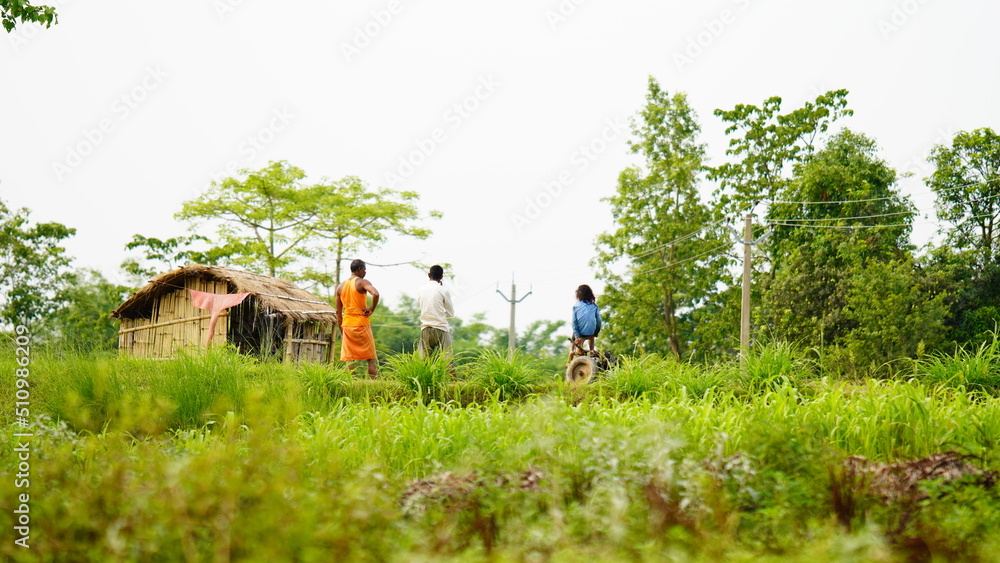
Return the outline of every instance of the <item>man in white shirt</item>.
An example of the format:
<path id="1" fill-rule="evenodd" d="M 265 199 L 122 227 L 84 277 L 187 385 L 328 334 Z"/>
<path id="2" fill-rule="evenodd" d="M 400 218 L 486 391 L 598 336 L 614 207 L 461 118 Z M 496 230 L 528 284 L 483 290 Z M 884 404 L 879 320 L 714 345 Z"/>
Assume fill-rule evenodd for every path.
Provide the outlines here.
<path id="1" fill-rule="evenodd" d="M 420 317 L 421 331 L 418 351 L 423 355 L 439 350 L 445 353 L 449 353 L 452 343 L 449 326 L 447 319 L 454 316 L 454 310 L 449 290 L 443 286 L 443 268 L 437 264 L 430 268 L 428 275 L 430 281 L 419 289 L 417 296 L 417 301 L 421 311 Z"/>

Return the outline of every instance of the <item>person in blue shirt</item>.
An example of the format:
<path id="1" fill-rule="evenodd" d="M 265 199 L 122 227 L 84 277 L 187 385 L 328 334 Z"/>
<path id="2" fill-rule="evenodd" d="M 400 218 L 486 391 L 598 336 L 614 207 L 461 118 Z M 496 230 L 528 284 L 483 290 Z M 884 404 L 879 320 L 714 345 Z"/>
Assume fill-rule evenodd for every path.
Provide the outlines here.
<path id="1" fill-rule="evenodd" d="M 573 308 L 573 316 L 572 321 L 574 348 L 578 347 L 582 350 L 584 341 L 588 346 L 588 351 L 593 353 L 595 338 L 603 327 L 600 314 L 593 291 L 588 285 L 580 285 L 576 291 L 576 297 L 578 301 Z M 576 351 L 571 349 L 571 355 Z"/>

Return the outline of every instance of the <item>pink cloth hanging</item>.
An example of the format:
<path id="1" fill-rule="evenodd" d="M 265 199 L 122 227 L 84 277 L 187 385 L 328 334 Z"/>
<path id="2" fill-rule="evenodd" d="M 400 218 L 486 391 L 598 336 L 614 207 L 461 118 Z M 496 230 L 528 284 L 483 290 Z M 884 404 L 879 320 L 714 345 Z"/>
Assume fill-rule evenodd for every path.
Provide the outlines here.
<path id="1" fill-rule="evenodd" d="M 222 310 L 240 304 L 250 293 L 223 294 L 219 294 L 203 292 L 191 289 L 187 289 L 190 293 L 193 305 L 199 309 L 210 311 L 211 313 L 209 328 L 205 341 L 205 347 L 209 348 L 211 344 L 211 340 L 213 336 L 218 318 Z"/>

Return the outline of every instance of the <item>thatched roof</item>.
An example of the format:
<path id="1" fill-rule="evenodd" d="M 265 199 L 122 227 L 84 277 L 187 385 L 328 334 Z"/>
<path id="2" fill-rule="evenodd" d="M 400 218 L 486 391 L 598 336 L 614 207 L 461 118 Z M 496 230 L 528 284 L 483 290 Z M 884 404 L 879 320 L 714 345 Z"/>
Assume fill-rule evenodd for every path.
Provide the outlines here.
<path id="1" fill-rule="evenodd" d="M 285 280 L 261 275 L 230 267 L 190 264 L 156 277 L 112 312 L 111 318 L 140 318 L 148 316 L 154 302 L 161 296 L 185 287 L 184 280 L 192 276 L 206 279 L 227 282 L 232 293 L 248 292 L 268 311 L 290 319 L 333 322 L 335 309 L 312 294 Z"/>

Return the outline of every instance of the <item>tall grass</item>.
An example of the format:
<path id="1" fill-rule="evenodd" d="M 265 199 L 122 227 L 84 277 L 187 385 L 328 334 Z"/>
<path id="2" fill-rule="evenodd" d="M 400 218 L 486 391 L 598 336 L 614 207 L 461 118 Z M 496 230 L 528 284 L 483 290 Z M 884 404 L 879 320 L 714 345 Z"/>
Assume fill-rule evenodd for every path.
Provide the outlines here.
<path id="1" fill-rule="evenodd" d="M 543 380 L 544 376 L 541 370 L 536 364 L 533 358 L 518 350 L 510 351 L 490 350 L 482 351 L 470 367 L 471 380 L 493 394 L 497 398 L 501 400 L 513 400 L 524 396 L 531 392 L 532 388 Z"/>
<path id="2" fill-rule="evenodd" d="M 882 533 L 892 520 L 891 509 L 872 502 L 850 534 L 839 528 L 831 495 L 830 468 L 852 454 L 879 460 L 912 459 L 950 448 L 979 456 L 986 467 L 1000 467 L 1000 399 L 913 381 L 870 381 L 862 385 L 818 380 L 807 390 L 779 381 L 754 396 L 718 385 L 699 395 L 661 391 L 658 400 L 626 400 L 595 393 L 574 404 L 553 396 L 533 396 L 512 402 L 494 401 L 468 407 L 436 401 L 386 403 L 333 399 L 329 410 L 291 416 L 251 385 L 238 411 L 146 438 L 112 428 L 94 434 L 42 419 L 36 429 L 34 479 L 44 489 L 32 506 L 34 546 L 30 555 L 4 543 L 3 557 L 89 561 L 123 559 L 427 560 L 455 558 L 465 560 L 708 560 L 745 559 L 892 560 L 904 553 Z M 967 560 L 989 557 L 1000 538 L 1000 499 L 990 490 L 955 484 L 943 501 L 927 501 L 900 536 L 925 542 L 937 557 Z M 0 453 L 0 498 L 14 498 L 13 455 L 9 448 Z M 400 501 L 414 483 L 424 483 L 410 504 Z M 320 372 L 304 371 L 301 378 L 322 379 Z M 13 427 L 5 427 L 2 439 L 13 440 Z"/>
<path id="3" fill-rule="evenodd" d="M 414 353 L 410 354 L 395 354 L 388 359 L 387 371 L 413 393 L 423 400 L 440 398 L 443 388 L 451 380 L 451 360 L 448 355 L 435 353 L 426 355 Z"/>
<path id="4" fill-rule="evenodd" d="M 1000 391 L 1000 341 L 994 332 L 990 341 L 983 343 L 972 352 L 960 348 L 950 355 L 942 354 L 935 355 L 915 361 L 916 377 L 928 383 L 933 383 L 987 393 L 995 395 Z"/>

